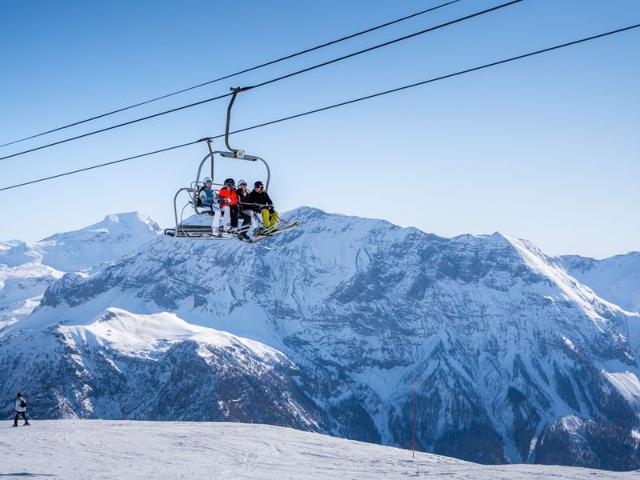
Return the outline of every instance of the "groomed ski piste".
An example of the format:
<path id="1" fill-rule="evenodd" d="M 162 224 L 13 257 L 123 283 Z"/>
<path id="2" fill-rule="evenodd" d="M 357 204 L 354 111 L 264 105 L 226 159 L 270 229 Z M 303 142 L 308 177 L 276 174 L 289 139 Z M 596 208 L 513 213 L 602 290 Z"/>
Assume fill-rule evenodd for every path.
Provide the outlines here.
<path id="1" fill-rule="evenodd" d="M 132 479 L 262 479 L 266 480 L 305 479 L 403 479 L 410 478 L 464 480 L 517 480 L 640 479 L 640 472 L 616 472 L 557 466 L 529 465 L 481 465 L 443 456 L 416 452 L 414 459 L 410 450 L 387 447 L 285 428 L 263 425 L 232 423 L 113 421 L 90 420 L 36 420 L 31 427 L 11 428 L 9 422 L 0 429 L 0 478 L 46 478 L 72 480 Z"/>

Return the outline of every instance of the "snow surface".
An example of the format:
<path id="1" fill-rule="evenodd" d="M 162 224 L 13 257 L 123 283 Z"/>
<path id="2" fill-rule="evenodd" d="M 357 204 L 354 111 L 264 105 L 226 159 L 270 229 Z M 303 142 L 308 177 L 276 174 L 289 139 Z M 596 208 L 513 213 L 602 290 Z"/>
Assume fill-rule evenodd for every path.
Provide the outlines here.
<path id="1" fill-rule="evenodd" d="M 0 248 L 0 263 L 12 267 L 25 264 L 43 264 L 63 272 L 72 272 L 90 268 L 100 263 L 116 259 L 134 252 L 139 249 L 141 245 L 153 239 L 160 234 L 160 227 L 151 219 L 147 216 L 137 212 L 124 213 L 108 215 L 100 222 L 78 230 L 56 234 L 32 244 L 18 242 L 14 245 L 5 244 L 8 248 Z"/>
<path id="2" fill-rule="evenodd" d="M 625 372 L 616 373 L 608 372 L 603 372 L 610 382 L 628 401 L 640 404 L 640 381 L 635 373 L 627 371 Z"/>
<path id="3" fill-rule="evenodd" d="M 137 315 L 118 308 L 110 308 L 94 321 L 86 325 L 78 325 L 59 327 L 62 333 L 70 334 L 85 344 L 93 341 L 102 346 L 106 345 L 113 349 L 126 354 L 143 357 L 168 350 L 171 346 L 178 342 L 191 340 L 222 348 L 232 348 L 237 345 L 250 350 L 254 355 L 269 359 L 278 358 L 280 352 L 255 341 L 238 337 L 222 331 L 190 324 L 171 313 L 163 313 L 152 315 Z"/>
<path id="4" fill-rule="evenodd" d="M 559 260 L 562 265 L 572 276 L 592 289 L 601 297 L 630 311 L 640 312 L 640 252 L 629 252 L 629 253 L 599 260 L 577 256 L 562 256 Z"/>
<path id="5" fill-rule="evenodd" d="M 149 217 L 138 212 L 125 213 L 108 215 L 100 222 L 76 231 L 59 233 L 40 241 L 30 244 L 16 240 L 0 243 L 0 331 L 26 317 L 38 306 L 47 287 L 62 277 L 64 273 L 88 269 L 103 262 L 112 261 L 135 252 L 144 244 L 160 235 L 160 227 Z"/>
<path id="6" fill-rule="evenodd" d="M 37 243 L 34 247 L 42 253 L 42 263 L 66 272 L 76 271 L 89 268 L 102 262 L 109 261 L 133 253 L 143 244 L 156 237 L 160 232 L 160 227 L 147 216 L 137 212 L 107 215 L 101 222 L 76 231 L 54 235 Z"/>
<path id="7" fill-rule="evenodd" d="M 46 478 L 72 480 L 129 479 L 265 479 L 365 479 L 446 478 L 452 480 L 517 480 L 640 479 L 640 472 L 613 472 L 569 467 L 530 465 L 507 465 L 491 466 L 475 464 L 437 455 L 416 453 L 414 460 L 410 451 L 273 426 L 231 423 L 149 422 L 115 421 L 58 420 L 34 422 L 32 427 L 2 428 L 0 438 L 0 478 Z"/>
<path id="8" fill-rule="evenodd" d="M 2 257 L 0 257 L 0 331 L 4 328 L 31 314 L 40 302 L 43 294 L 47 287 L 56 280 L 62 277 L 63 273 L 45 265 L 31 263 L 14 266 L 2 265 Z"/>

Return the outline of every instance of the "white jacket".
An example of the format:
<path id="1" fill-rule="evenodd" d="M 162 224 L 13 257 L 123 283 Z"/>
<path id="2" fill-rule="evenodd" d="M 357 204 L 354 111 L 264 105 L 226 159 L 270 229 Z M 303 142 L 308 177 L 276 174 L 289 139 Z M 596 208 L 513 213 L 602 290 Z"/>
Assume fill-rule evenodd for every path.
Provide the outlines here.
<path id="1" fill-rule="evenodd" d="M 26 405 L 25 407 L 21 406 L 21 402 L 24 401 L 26 404 L 26 399 L 23 398 L 25 397 L 19 397 L 16 399 L 15 406 L 15 411 L 18 412 L 26 412 Z"/>

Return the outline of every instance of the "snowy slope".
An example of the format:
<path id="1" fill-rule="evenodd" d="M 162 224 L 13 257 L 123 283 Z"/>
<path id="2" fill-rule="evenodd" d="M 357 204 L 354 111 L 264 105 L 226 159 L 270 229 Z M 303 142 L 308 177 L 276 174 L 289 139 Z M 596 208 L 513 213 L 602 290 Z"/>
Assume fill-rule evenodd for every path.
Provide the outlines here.
<path id="1" fill-rule="evenodd" d="M 29 263 L 36 263 L 46 265 L 60 271 L 71 272 L 87 269 L 102 262 L 113 260 L 134 252 L 142 245 L 156 237 L 160 232 L 159 226 L 148 217 L 137 212 L 108 215 L 100 222 L 76 231 L 55 234 L 47 238 L 32 244 L 17 242 L 9 248 L 0 248 L 0 264 L 13 267 Z"/>
<path id="2" fill-rule="evenodd" d="M 230 423 L 201 423 L 106 421 L 67 421 L 36 422 L 32 428 L 3 429 L 0 453 L 3 459 L 0 475 L 4 478 L 43 477 L 69 480 L 134 479 L 261 479 L 265 480 L 310 479 L 367 479 L 445 478 L 453 480 L 587 480 L 640 479 L 640 473 L 619 473 L 568 467 L 519 465 L 485 466 L 436 455 L 417 453 L 414 460 L 410 451 L 380 446 L 271 426 Z M 13 445 L 29 445 L 27 449 L 15 449 Z"/>
<path id="3" fill-rule="evenodd" d="M 111 307 L 95 318 L 81 324 L 75 322 L 42 330 L 12 330 L 0 340 L 0 371 L 19 371 L 21 375 L 12 375 L 0 382 L 0 396 L 6 399 L 15 391 L 35 392 L 30 401 L 38 406 L 38 416 L 54 416 L 112 418 L 149 418 L 160 419 L 261 421 L 317 431 L 316 411 L 291 380 L 298 373 L 291 361 L 280 352 L 257 342 L 212 329 L 187 323 L 173 314 L 137 315 Z"/>
<path id="4" fill-rule="evenodd" d="M 417 388 L 417 440 L 419 449 L 487 463 L 561 463 L 611 469 L 640 468 L 640 375 L 637 359 L 640 354 L 640 317 L 604 300 L 530 243 L 497 234 L 443 238 L 380 221 L 330 214 L 303 207 L 287 216 L 302 220 L 304 227 L 256 245 L 171 239 L 157 236 L 131 253 L 84 272 L 66 274 L 48 288 L 34 313 L 5 328 L 0 339 L 0 392 L 7 412 L 15 389 L 27 389 L 43 417 L 75 416 L 98 418 L 233 420 L 290 426 L 389 445 L 407 446 L 411 435 L 412 386 Z M 23 348 L 25 336 L 35 348 Z M 199 334 L 204 327 L 217 333 Z M 227 334 L 230 344 L 219 344 Z M 266 357 L 256 351 L 275 352 Z"/>
<path id="5" fill-rule="evenodd" d="M 39 303 L 46 288 L 56 280 L 62 277 L 63 273 L 45 265 L 37 264 L 24 264 L 12 267 L 0 263 L 0 332 L 7 326 L 16 322 L 21 318 L 28 316 Z"/>
<path id="6" fill-rule="evenodd" d="M 6 327 L 29 315 L 39 303 L 46 288 L 66 272 L 72 272 L 90 268 L 100 263 L 120 258 L 137 250 L 145 243 L 155 238 L 160 231 L 159 226 L 148 217 L 136 212 L 105 216 L 103 221 L 80 230 L 57 234 L 38 242 L 32 244 L 16 241 L 0 244 L 0 332 Z"/>
<path id="7" fill-rule="evenodd" d="M 33 248 L 42 254 L 42 263 L 66 272 L 71 272 L 89 268 L 102 262 L 116 259 L 134 252 L 142 245 L 152 239 L 160 233 L 160 227 L 148 217 L 137 212 L 132 212 L 114 215 L 108 215 L 100 222 L 77 231 L 53 235 L 35 244 Z"/>
<path id="8" fill-rule="evenodd" d="M 600 260 L 577 256 L 564 256 L 559 259 L 562 266 L 574 277 L 592 289 L 601 297 L 630 311 L 640 312 L 640 252 L 631 252 L 624 255 L 619 255 Z"/>

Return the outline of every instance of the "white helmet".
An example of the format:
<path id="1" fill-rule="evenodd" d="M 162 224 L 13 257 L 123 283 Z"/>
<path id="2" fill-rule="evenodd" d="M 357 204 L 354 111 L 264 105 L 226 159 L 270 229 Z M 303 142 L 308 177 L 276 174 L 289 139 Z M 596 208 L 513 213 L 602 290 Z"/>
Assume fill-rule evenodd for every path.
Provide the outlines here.
<path id="1" fill-rule="evenodd" d="M 242 179 L 237 182 L 237 186 L 239 186 L 239 187 L 244 184 L 247 185 L 247 181 Z"/>
<path id="2" fill-rule="evenodd" d="M 203 179 L 203 183 L 212 183 L 212 179 L 210 177 L 206 177 Z"/>

